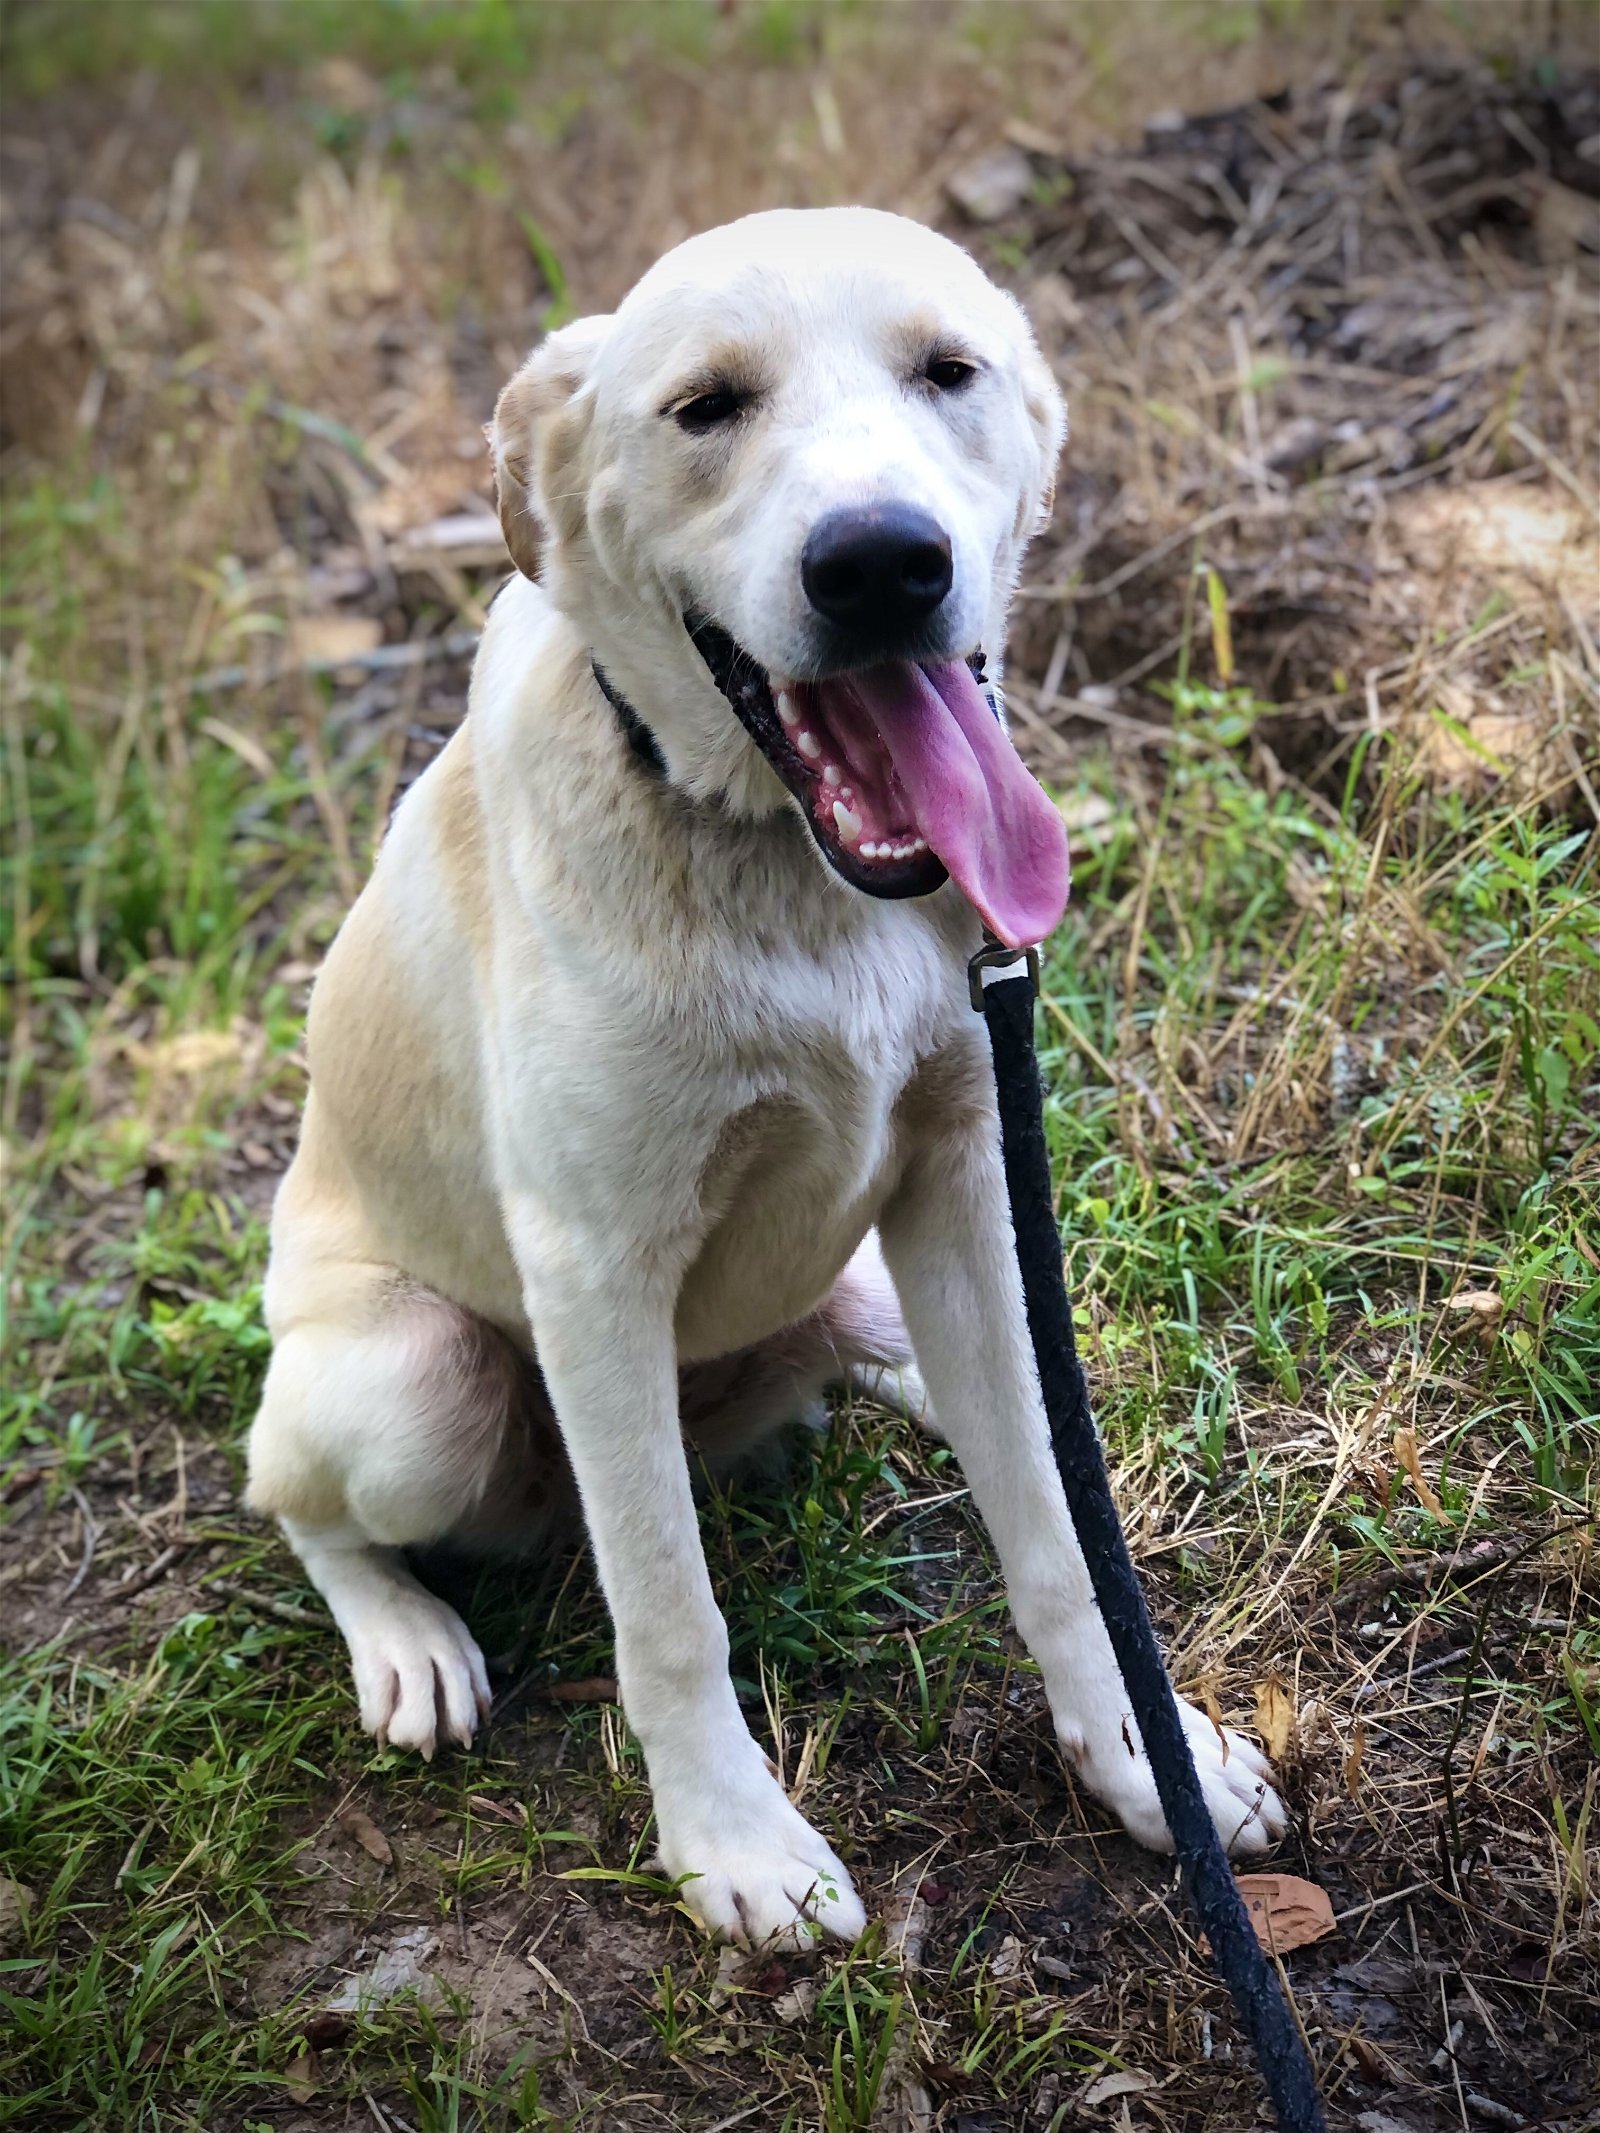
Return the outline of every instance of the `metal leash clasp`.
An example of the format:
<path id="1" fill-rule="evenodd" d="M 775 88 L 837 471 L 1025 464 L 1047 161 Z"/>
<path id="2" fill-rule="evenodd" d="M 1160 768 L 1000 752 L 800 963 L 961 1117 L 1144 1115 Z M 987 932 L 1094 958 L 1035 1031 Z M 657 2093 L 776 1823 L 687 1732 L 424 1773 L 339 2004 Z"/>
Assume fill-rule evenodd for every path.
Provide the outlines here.
<path id="1" fill-rule="evenodd" d="M 985 971 L 1003 972 L 1008 966 L 1025 960 L 1028 979 L 1034 996 L 1038 996 L 1040 989 L 1040 959 L 1038 947 L 1012 948 L 995 941 L 992 936 L 986 936 L 985 946 L 970 959 L 968 968 L 969 996 L 973 1010 L 980 1014 L 984 1012 Z"/>

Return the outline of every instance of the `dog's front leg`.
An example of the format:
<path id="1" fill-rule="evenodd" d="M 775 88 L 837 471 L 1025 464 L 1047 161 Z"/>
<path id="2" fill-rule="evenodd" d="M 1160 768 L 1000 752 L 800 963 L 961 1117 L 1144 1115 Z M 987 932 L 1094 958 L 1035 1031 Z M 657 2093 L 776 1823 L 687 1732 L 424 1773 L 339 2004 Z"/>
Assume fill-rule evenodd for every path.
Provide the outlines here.
<path id="1" fill-rule="evenodd" d="M 708 1929 L 744 1944 L 806 1945 L 822 1930 L 853 1940 L 865 1926 L 865 1915 L 842 1863 L 789 1801 L 742 1717 L 728 1672 L 728 1635 L 714 1599 L 701 1545 L 678 1413 L 678 1380 L 670 1299 L 624 1268 L 599 1266 L 578 1278 L 525 1264 L 528 1307 L 540 1362 L 581 1493 L 588 1530 L 614 1626 L 618 1680 L 625 1712 L 644 1749 L 653 1795 L 661 1860 L 671 1878 L 685 1877 L 682 1898 Z"/>
<path id="2" fill-rule="evenodd" d="M 1171 1841 L 1103 1623 L 1096 1607 L 1052 1453 L 1026 1321 L 993 1104 L 919 1150 L 880 1226 L 883 1248 L 941 1432 L 953 1446 L 1001 1557 L 1014 1618 L 1042 1672 L 1062 1748 L 1086 1785 L 1149 1847 L 1170 1851 Z M 1223 1837 L 1237 1853 L 1263 1852 L 1282 1833 L 1286 1820 L 1261 1753 L 1237 1734 L 1218 1731 L 1202 1713 L 1181 1706 L 1208 1801 Z"/>

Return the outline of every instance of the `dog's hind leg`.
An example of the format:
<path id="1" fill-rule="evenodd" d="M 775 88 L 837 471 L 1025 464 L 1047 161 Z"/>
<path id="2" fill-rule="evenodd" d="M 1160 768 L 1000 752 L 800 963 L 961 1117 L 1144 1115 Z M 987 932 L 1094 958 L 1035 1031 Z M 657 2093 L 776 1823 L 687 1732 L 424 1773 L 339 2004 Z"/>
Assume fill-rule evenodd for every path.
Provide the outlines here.
<path id="1" fill-rule="evenodd" d="M 847 1360 L 845 1380 L 853 1390 L 903 1416 L 935 1436 L 940 1434 L 906 1327 L 899 1298 L 882 1253 L 876 1229 L 868 1235 L 844 1271 L 824 1307 L 837 1347 Z"/>
<path id="2" fill-rule="evenodd" d="M 314 1286 L 318 1315 L 278 1322 L 275 1350 L 250 1440 L 249 1502 L 278 1519 L 347 1641 L 364 1728 L 382 1740 L 431 1756 L 440 1735 L 468 1744 L 490 1701 L 484 1658 L 458 1615 L 417 1580 L 401 1553 L 405 1546 L 535 1524 L 559 1489 L 558 1456 L 527 1396 L 536 1373 L 494 1329 L 378 1265 L 321 1268 Z"/>
<path id="3" fill-rule="evenodd" d="M 685 1431 L 702 1455 L 715 1464 L 746 1452 L 786 1421 L 825 1422 L 823 1396 L 830 1388 L 849 1388 L 931 1428 L 922 1378 L 915 1364 L 900 1307 L 874 1232 L 870 1233 L 818 1309 L 759 1344 L 726 1357 L 689 1366 L 680 1373 L 680 1404 Z"/>

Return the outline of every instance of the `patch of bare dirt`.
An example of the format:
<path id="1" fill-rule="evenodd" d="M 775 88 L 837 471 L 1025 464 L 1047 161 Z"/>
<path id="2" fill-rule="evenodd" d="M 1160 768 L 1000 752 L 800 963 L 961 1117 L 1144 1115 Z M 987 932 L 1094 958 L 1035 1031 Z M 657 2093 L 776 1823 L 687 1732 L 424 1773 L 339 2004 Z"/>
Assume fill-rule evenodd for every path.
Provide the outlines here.
<path id="1" fill-rule="evenodd" d="M 155 1426 L 135 1440 L 137 1448 L 128 1464 L 98 1459 L 76 1484 L 61 1489 L 50 1470 L 20 1464 L 14 1472 L 0 1532 L 0 1602 L 5 1612 L 5 1644 L 15 1651 L 31 1651 L 60 1636 L 82 1651 L 107 1650 L 130 1639 L 152 1644 L 192 1607 L 206 1604 L 198 1581 L 230 1555 L 237 1500 L 233 1464 L 217 1444 L 199 1432 L 183 1433 L 174 1422 L 165 1433 Z"/>

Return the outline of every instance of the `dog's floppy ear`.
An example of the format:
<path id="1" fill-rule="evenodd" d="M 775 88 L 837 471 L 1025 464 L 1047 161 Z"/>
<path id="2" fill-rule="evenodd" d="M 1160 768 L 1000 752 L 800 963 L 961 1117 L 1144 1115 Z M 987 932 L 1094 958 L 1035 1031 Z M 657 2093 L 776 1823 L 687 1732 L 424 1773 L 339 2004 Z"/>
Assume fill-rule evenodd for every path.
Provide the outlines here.
<path id="1" fill-rule="evenodd" d="M 492 423 L 486 428 L 495 468 L 498 507 L 506 544 L 519 571 L 532 578 L 536 572 L 542 530 L 558 540 L 570 537 L 581 524 L 584 504 L 581 458 L 593 407 L 592 366 L 612 322 L 608 315 L 580 318 L 547 337 L 502 391 Z"/>

